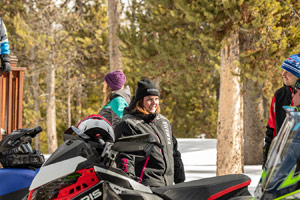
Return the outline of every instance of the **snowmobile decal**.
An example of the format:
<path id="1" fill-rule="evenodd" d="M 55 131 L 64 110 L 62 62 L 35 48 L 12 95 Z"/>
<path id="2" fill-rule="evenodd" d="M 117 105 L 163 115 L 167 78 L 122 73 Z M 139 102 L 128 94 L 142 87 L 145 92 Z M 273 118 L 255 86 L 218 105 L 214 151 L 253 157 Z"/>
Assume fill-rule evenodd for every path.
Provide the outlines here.
<path id="1" fill-rule="evenodd" d="M 300 179 L 300 173 L 299 175 L 295 177 L 295 172 L 296 166 L 294 166 L 294 167 L 286 178 L 282 183 L 279 188 L 281 189 L 287 187 L 288 187 L 297 183 Z"/>

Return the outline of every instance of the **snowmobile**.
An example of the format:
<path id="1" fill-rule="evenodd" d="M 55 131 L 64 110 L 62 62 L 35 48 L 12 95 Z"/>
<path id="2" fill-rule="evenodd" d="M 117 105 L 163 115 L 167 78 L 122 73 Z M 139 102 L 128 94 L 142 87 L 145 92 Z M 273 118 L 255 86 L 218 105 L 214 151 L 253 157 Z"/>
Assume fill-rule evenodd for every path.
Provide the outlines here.
<path id="1" fill-rule="evenodd" d="M 37 169 L 41 166 L 44 161 L 44 157 L 40 152 L 33 149 L 31 145 L 32 139 L 43 130 L 39 126 L 34 128 L 28 129 L 19 129 L 14 131 L 8 135 L 4 136 L 0 143 L 0 162 L 4 168 L 0 168 L 0 200 L 17 200 L 21 199 L 26 196 L 29 192 L 29 187 L 33 179 L 37 173 Z"/>
<path id="2" fill-rule="evenodd" d="M 61 146 L 58 149 L 42 167 L 40 171 L 35 178 L 30 187 L 30 195 L 28 200 L 46 199 L 65 200 L 69 199 L 74 200 L 123 199 L 151 199 L 155 200 L 170 199 L 215 199 L 248 200 L 295 199 L 300 199 L 300 115 L 299 108 L 293 107 L 285 106 L 286 116 L 285 120 L 278 134 L 273 140 L 269 153 L 268 159 L 264 168 L 259 182 L 255 190 L 253 198 L 248 192 L 247 188 L 250 183 L 249 177 L 241 174 L 215 177 L 197 180 L 164 187 L 152 188 L 145 186 L 141 184 L 121 170 L 114 167 L 115 158 L 119 152 L 122 152 L 139 156 L 148 156 L 152 149 L 155 145 L 159 146 L 156 139 L 146 134 L 114 140 L 113 134 L 110 129 L 100 124 L 94 126 L 94 128 L 86 125 L 83 129 L 72 127 L 73 134 L 76 133 L 76 136 L 72 135 L 73 139 L 69 139 Z"/>
<path id="3" fill-rule="evenodd" d="M 266 164 L 264 168 L 258 185 L 255 190 L 253 199 L 257 200 L 282 199 L 300 199 L 300 113 L 298 107 L 294 107 L 284 106 L 286 113 L 286 117 L 280 130 L 277 136 L 273 139 Z"/>
<path id="4" fill-rule="evenodd" d="M 28 196 L 28 200 L 96 200 L 104 199 L 129 200 L 162 200 L 179 199 L 181 200 L 222 199 L 226 200 L 237 197 L 250 195 L 248 187 L 251 181 L 248 176 L 241 174 L 235 174 L 202 179 L 169 186 L 153 188 L 143 185 L 135 178 L 130 176 L 122 170 L 115 167 L 115 162 L 117 157 L 120 152 L 137 156 L 149 156 L 152 149 L 156 146 L 163 148 L 158 142 L 156 138 L 150 134 L 142 134 L 115 139 L 113 131 L 110 125 L 105 119 L 98 115 L 94 115 L 84 119 L 76 127 L 72 126 L 64 133 L 65 142 L 52 154 L 42 166 L 32 182 L 30 186 L 30 192 Z"/>

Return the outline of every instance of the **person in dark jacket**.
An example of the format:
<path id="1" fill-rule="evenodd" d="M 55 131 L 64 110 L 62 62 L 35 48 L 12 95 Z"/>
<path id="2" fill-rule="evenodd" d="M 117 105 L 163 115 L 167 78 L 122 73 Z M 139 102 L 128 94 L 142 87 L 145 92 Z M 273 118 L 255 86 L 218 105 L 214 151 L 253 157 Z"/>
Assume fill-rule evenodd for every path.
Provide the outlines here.
<path id="1" fill-rule="evenodd" d="M 126 80 L 126 76 L 125 75 L 122 71 L 118 70 L 109 73 L 105 75 L 103 83 L 103 88 L 104 96 L 101 108 L 98 114 L 104 117 L 111 123 L 113 128 L 118 124 L 123 115 L 124 108 L 127 107 L 130 101 L 131 94 L 130 92 L 129 85 L 124 88 L 124 84 Z"/>
<path id="2" fill-rule="evenodd" d="M 5 25 L 2 19 L 0 17 L 0 52 L 1 68 L 3 72 L 10 72 L 11 67 L 10 66 L 10 48 L 7 33 Z"/>
<path id="3" fill-rule="evenodd" d="M 294 106 L 298 107 L 299 109 L 300 103 L 300 79 L 298 79 L 295 84 L 294 91 L 293 89 L 292 99 Z"/>
<path id="4" fill-rule="evenodd" d="M 286 115 L 283 106 L 293 106 L 292 96 L 293 88 L 295 84 L 297 79 L 300 78 L 300 54 L 295 54 L 286 59 L 281 66 L 282 70 L 282 75 L 284 86 L 277 90 L 273 96 L 270 108 L 269 117 L 265 139 L 265 142 L 263 150 L 263 168 L 266 163 L 270 146 L 273 139 L 278 133 L 284 120 Z"/>
<path id="5" fill-rule="evenodd" d="M 172 129 L 169 120 L 159 113 L 160 112 L 159 99 L 160 94 L 154 83 L 148 79 L 143 79 L 138 82 L 138 86 L 135 97 L 131 101 L 130 106 L 124 110 L 124 117 L 116 127 L 115 130 L 116 139 L 122 136 L 129 136 L 139 134 L 148 133 L 152 134 L 157 138 L 158 142 L 162 144 L 163 148 L 155 146 L 149 157 L 136 157 L 122 154 L 118 159 L 117 166 L 134 178 L 138 180 L 143 184 L 152 187 L 168 186 L 177 183 L 183 182 L 185 179 L 184 165 L 181 159 L 181 155 L 178 149 L 176 139 L 172 133 Z"/>

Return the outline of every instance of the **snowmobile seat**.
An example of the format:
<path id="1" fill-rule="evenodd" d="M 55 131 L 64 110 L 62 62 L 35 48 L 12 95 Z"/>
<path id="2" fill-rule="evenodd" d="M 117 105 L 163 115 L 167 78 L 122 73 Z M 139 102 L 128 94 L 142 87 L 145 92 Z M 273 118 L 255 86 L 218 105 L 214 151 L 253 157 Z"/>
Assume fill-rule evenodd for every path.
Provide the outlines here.
<path id="1" fill-rule="evenodd" d="M 221 200 L 227 200 L 231 197 L 241 196 L 245 196 L 250 195 L 248 189 L 248 185 L 250 185 L 251 179 L 247 176 L 243 174 L 231 174 L 229 175 L 219 176 L 208 178 L 201 179 L 169 186 L 154 188 L 152 188 L 152 192 L 166 199 L 179 200 L 188 200 L 192 199 L 205 200 L 212 200 L 216 199 Z"/>
<path id="2" fill-rule="evenodd" d="M 16 197 L 19 197 L 23 195 L 25 196 L 29 191 L 29 187 L 32 181 L 36 174 L 37 174 L 38 170 L 27 169 L 19 168 L 1 168 L 0 171 L 0 178 L 1 176 L 0 183 L 0 198 L 1 200 L 14 199 L 20 199 Z"/>

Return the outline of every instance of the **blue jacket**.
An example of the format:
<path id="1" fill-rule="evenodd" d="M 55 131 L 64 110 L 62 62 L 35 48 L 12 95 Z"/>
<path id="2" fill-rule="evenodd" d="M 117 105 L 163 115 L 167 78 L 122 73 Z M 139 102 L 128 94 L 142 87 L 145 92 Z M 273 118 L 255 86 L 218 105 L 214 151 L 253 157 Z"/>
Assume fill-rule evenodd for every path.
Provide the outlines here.
<path id="1" fill-rule="evenodd" d="M 0 55 L 5 54 L 10 54 L 10 50 L 9 43 L 8 39 L 7 32 L 5 25 L 2 19 L 0 17 L 0 46 L 1 44 L 0 49 Z"/>
<path id="2" fill-rule="evenodd" d="M 106 106 L 100 110 L 98 114 L 104 117 L 111 123 L 113 128 L 115 128 L 123 116 L 123 111 L 125 107 L 127 107 L 130 101 L 131 94 L 130 91 L 129 86 L 126 86 L 124 89 L 113 92 L 110 98 L 110 100 Z"/>

